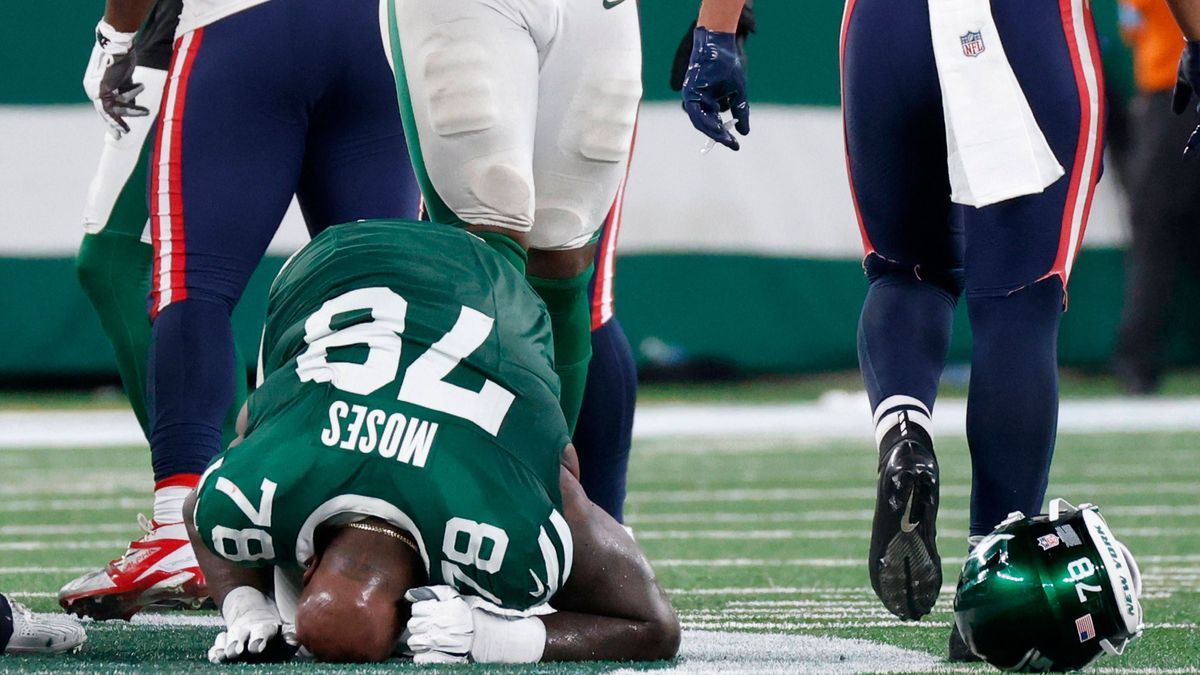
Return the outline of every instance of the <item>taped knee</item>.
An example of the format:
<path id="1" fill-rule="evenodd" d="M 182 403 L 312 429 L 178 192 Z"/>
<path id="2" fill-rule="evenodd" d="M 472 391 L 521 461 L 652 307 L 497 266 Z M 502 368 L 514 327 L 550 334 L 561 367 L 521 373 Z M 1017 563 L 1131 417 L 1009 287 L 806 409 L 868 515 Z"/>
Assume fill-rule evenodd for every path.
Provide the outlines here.
<path id="1" fill-rule="evenodd" d="M 593 161 L 614 163 L 628 160 L 642 92 L 640 73 L 635 52 L 610 52 L 597 52 L 585 67 L 581 81 L 565 117 L 560 137 L 563 147 L 576 149 L 583 157 Z"/>

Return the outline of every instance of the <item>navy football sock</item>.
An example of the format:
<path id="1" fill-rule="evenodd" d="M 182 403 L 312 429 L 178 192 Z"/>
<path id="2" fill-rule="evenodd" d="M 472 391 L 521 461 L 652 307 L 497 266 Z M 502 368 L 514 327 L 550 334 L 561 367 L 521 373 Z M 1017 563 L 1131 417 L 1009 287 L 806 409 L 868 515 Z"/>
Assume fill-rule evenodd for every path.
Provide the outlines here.
<path id="1" fill-rule="evenodd" d="M 1057 336 L 1063 305 L 1062 283 L 1055 277 L 1002 297 L 969 297 L 968 310 L 974 337 L 967 417 L 967 436 L 972 459 L 971 535 L 987 534 L 1012 511 L 1019 510 L 1030 516 L 1041 512 L 1056 435 L 1058 408 Z"/>
<path id="2" fill-rule="evenodd" d="M 202 474 L 209 462 L 221 449 L 222 425 L 234 396 L 234 352 L 230 307 L 224 302 L 193 297 L 166 306 L 154 320 L 149 364 L 148 401 L 152 423 L 151 444 L 152 462 L 156 484 L 179 475 Z"/>
<path id="3" fill-rule="evenodd" d="M 877 426 L 877 441 L 887 431 L 885 413 L 896 404 L 928 414 L 932 410 L 950 341 L 953 315 L 958 298 L 935 284 L 918 279 L 910 273 L 887 273 L 873 279 L 864 302 L 859 324 L 858 341 L 860 365 Z"/>
<path id="4" fill-rule="evenodd" d="M 619 522 L 623 522 L 623 505 L 626 493 L 626 477 L 630 454 L 632 429 L 637 387 L 634 359 L 628 340 L 618 322 L 614 319 L 592 333 L 592 356 L 589 366 L 582 408 L 573 440 L 579 456 L 582 486 L 589 498 Z"/>

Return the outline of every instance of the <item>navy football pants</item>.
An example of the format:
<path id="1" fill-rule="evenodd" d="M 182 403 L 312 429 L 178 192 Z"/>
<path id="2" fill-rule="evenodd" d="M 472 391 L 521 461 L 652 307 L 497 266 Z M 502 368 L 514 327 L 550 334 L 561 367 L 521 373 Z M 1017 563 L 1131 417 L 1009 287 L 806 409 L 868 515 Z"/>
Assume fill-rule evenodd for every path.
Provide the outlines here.
<path id="1" fill-rule="evenodd" d="M 419 194 L 408 158 L 392 75 L 381 44 L 377 0 L 289 0 L 259 4 L 178 38 L 163 102 L 149 189 L 155 257 L 150 303 L 154 321 L 148 389 L 152 423 L 151 446 L 157 484 L 187 484 L 220 449 L 221 422 L 232 396 L 233 354 L 230 314 L 277 229 L 293 195 L 297 195 L 311 234 L 337 223 L 359 219 L 415 217 Z"/>
<path id="2" fill-rule="evenodd" d="M 950 203 L 943 115 L 926 0 L 848 0 L 842 38 L 842 68 L 848 166 L 865 251 L 864 266 L 870 283 L 859 330 L 859 352 L 865 383 L 874 409 L 909 405 L 931 411 L 948 346 L 954 305 L 965 289 L 974 339 L 967 430 L 973 465 L 971 534 L 985 534 L 1011 510 L 1039 513 L 1044 496 L 1057 423 L 1056 339 L 1066 284 L 1082 237 L 1101 168 L 1104 93 L 1094 26 L 1084 0 L 992 0 L 992 9 L 1008 58 L 1050 146 L 1067 174 L 1041 193 L 978 209 Z"/>

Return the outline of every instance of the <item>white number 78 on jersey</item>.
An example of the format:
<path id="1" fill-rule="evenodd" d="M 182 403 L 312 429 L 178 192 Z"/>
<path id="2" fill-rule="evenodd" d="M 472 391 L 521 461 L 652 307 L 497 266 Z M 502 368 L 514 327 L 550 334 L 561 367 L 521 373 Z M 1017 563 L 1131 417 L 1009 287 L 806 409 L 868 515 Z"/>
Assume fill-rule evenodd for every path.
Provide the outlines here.
<path id="1" fill-rule="evenodd" d="M 305 341 L 309 346 L 297 359 L 297 374 L 302 382 L 329 383 L 340 390 L 366 396 L 394 381 L 398 375 L 408 304 L 403 297 L 386 287 L 370 287 L 350 291 L 327 301 L 305 321 Z M 488 379 L 477 392 L 443 380 L 461 361 L 483 345 L 493 328 L 495 319 L 463 305 L 455 325 L 405 370 L 397 399 L 470 421 L 492 435 L 496 435 L 515 398 L 514 394 Z M 330 362 L 327 355 L 331 348 L 366 344 L 369 353 L 363 363 Z M 371 320 L 334 331 L 330 326 L 336 315 L 362 310 L 370 310 Z"/>

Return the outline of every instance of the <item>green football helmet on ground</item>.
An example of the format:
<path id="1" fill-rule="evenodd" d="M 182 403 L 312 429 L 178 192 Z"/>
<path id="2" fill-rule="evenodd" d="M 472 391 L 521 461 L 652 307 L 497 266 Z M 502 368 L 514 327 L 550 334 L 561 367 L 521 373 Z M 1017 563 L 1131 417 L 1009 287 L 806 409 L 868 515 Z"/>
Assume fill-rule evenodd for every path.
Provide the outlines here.
<path id="1" fill-rule="evenodd" d="M 1049 514 L 1030 517 L 1014 512 L 974 548 L 964 564 L 954 603 L 956 624 L 970 649 L 991 664 L 1005 670 L 1031 672 L 1074 670 L 1088 665 L 1102 653 L 1120 655 L 1129 641 L 1141 634 L 1143 621 L 1140 601 L 1141 583 L 1139 569 L 1128 549 L 1116 539 L 1096 507 L 1086 503 L 1077 508 L 1061 499 L 1054 499 Z"/>

